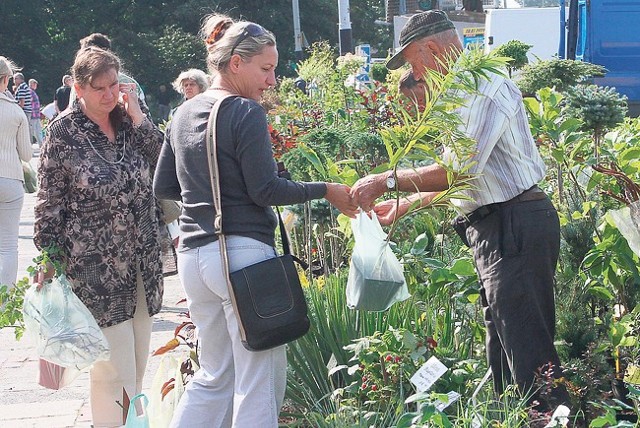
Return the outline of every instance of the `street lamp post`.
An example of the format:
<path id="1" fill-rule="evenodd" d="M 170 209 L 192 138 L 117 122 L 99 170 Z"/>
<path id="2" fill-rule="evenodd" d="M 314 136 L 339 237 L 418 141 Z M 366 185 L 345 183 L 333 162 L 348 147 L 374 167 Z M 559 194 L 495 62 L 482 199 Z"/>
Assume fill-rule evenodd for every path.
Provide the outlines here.
<path id="1" fill-rule="evenodd" d="M 295 56 L 297 60 L 301 60 L 303 56 L 302 45 L 302 35 L 301 31 L 300 22 L 299 4 L 298 0 L 292 0 L 293 18 L 294 36 L 295 52 Z"/>
<path id="2" fill-rule="evenodd" d="M 339 14 L 339 35 L 340 55 L 344 55 L 351 52 L 352 54 L 352 36 L 349 4 L 349 0 L 338 0 Z"/>

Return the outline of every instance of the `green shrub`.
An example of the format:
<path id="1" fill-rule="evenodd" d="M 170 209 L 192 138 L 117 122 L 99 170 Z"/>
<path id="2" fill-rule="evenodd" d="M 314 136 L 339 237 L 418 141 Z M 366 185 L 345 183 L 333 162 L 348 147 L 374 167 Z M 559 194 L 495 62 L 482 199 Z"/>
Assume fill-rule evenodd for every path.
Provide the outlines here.
<path id="1" fill-rule="evenodd" d="M 518 70 L 525 66 L 528 62 L 527 53 L 532 46 L 517 40 L 512 40 L 499 46 L 496 50 L 497 55 L 512 58 L 507 65 L 508 73 L 511 78 L 513 70 Z"/>
<path id="2" fill-rule="evenodd" d="M 550 60 L 544 60 L 529 64 L 523 67 L 521 75 L 517 82 L 518 86 L 524 94 L 533 94 L 539 90 L 546 87 L 554 88 L 558 91 L 562 92 L 593 77 L 601 77 L 605 75 L 606 70 L 603 66 L 573 60 L 561 59 L 552 59 Z"/>
<path id="3" fill-rule="evenodd" d="M 384 82 L 386 79 L 389 72 L 390 71 L 386 68 L 385 64 L 377 63 L 373 63 L 375 64 L 371 64 L 370 73 L 371 79 L 376 80 L 374 81 Z"/>

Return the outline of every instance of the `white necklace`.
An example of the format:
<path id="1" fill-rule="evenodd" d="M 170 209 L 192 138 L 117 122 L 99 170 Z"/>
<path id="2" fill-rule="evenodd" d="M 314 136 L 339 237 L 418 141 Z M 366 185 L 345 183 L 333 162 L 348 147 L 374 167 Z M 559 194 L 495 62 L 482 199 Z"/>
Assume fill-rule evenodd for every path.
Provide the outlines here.
<path id="1" fill-rule="evenodd" d="M 110 161 L 104 158 L 96 149 L 89 138 L 87 141 L 97 156 L 104 161 L 110 164 L 115 165 L 122 163 L 123 160 L 125 156 L 126 150 L 126 133 L 123 132 L 124 136 L 123 145 L 123 149 L 122 154 L 119 160 L 115 161 Z M 116 135 L 116 142 L 117 140 L 117 133 Z"/>

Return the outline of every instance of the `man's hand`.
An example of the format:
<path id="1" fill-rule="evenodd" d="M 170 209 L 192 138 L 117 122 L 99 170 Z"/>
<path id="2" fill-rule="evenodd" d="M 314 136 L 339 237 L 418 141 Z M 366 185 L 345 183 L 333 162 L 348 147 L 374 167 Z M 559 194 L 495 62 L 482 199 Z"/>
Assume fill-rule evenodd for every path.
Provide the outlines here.
<path id="1" fill-rule="evenodd" d="M 398 201 L 397 199 L 386 200 L 375 205 L 373 210 L 376 214 L 381 225 L 386 226 L 390 225 L 398 218 L 403 216 L 407 213 L 411 204 L 406 198 L 402 198 Z"/>
<path id="2" fill-rule="evenodd" d="M 367 212 L 373 210 L 375 200 L 387 191 L 385 173 L 381 174 L 372 174 L 358 180 L 351 189 L 351 195 L 357 205 Z"/>
<path id="3" fill-rule="evenodd" d="M 358 212 L 358 207 L 354 200 L 351 198 L 350 189 L 348 186 L 335 183 L 326 183 L 327 188 L 327 192 L 325 196 L 325 199 L 339 210 L 345 215 L 354 219 Z"/>
<path id="4" fill-rule="evenodd" d="M 391 225 L 395 219 L 402 217 L 411 211 L 424 207 L 429 206 L 435 197 L 436 198 L 441 192 L 420 192 L 409 196 L 400 198 L 399 200 L 393 199 L 384 201 L 376 205 L 373 209 L 377 216 L 381 225 Z"/>

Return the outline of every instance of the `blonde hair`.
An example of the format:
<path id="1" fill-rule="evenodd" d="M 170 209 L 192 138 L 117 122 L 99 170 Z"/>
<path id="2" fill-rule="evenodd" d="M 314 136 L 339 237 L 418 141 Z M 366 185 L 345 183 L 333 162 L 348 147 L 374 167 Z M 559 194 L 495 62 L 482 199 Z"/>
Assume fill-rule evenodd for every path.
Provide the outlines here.
<path id="1" fill-rule="evenodd" d="M 176 80 L 172 84 L 173 88 L 179 93 L 183 94 L 182 82 L 185 80 L 190 80 L 195 82 L 198 86 L 201 93 L 207 90 L 209 86 L 209 79 L 207 75 L 204 71 L 197 69 L 190 69 L 180 73 Z"/>
<path id="2" fill-rule="evenodd" d="M 16 71 L 22 70 L 21 69 L 21 68 L 17 66 L 14 62 L 7 58 L 3 56 L 0 56 L 0 76 L 8 76 L 12 77 Z"/>
<path id="3" fill-rule="evenodd" d="M 227 67 L 231 58 L 232 54 L 237 54 L 244 60 L 248 59 L 261 53 L 265 46 L 276 46 L 276 40 L 273 33 L 254 23 L 247 21 L 235 21 L 231 18 L 225 15 L 219 14 L 213 14 L 205 17 L 200 33 L 204 40 L 208 51 L 207 60 L 207 65 L 210 72 L 214 74 L 223 70 Z M 249 35 L 242 38 L 245 30 L 252 25 L 258 26 L 264 30 L 262 33 L 256 36 Z"/>

